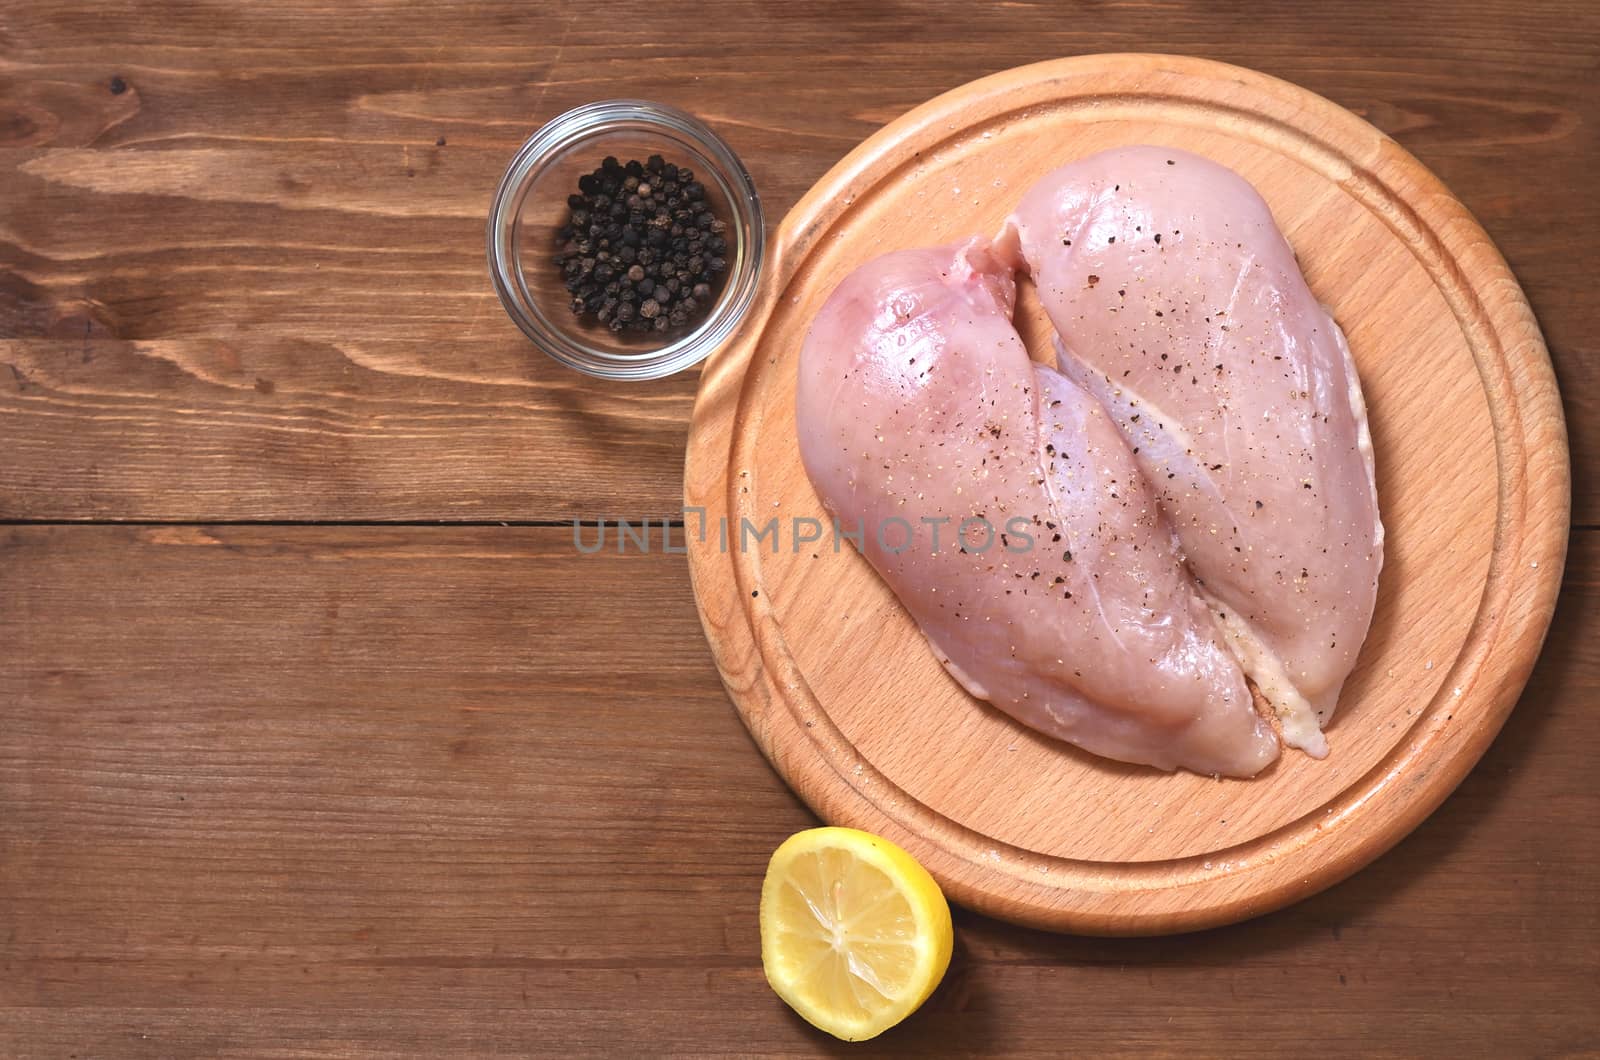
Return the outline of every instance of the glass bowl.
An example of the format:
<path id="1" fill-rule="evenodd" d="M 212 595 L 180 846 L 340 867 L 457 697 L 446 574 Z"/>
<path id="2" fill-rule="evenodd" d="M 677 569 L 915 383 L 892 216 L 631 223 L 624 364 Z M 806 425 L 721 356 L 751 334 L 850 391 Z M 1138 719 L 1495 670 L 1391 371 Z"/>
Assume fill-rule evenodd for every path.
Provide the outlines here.
<path id="1" fill-rule="evenodd" d="M 510 317 L 541 351 L 568 366 L 597 377 L 625 380 L 653 379 L 670 375 L 700 362 L 735 332 L 752 304 L 760 277 L 764 250 L 763 216 L 755 185 L 739 159 L 713 131 L 693 116 L 666 105 L 636 100 L 610 100 L 583 105 L 546 123 L 525 143 L 512 160 L 493 198 L 487 232 L 489 268 L 498 296 Z M 710 307 L 683 327 L 648 333 L 614 332 L 592 318 L 575 316 L 560 267 L 552 261 L 566 243 L 556 233 L 568 221 L 568 197 L 578 190 L 578 179 L 599 167 L 607 156 L 642 162 L 656 153 L 677 166 L 692 168 L 713 213 L 727 222 L 727 264 Z"/>

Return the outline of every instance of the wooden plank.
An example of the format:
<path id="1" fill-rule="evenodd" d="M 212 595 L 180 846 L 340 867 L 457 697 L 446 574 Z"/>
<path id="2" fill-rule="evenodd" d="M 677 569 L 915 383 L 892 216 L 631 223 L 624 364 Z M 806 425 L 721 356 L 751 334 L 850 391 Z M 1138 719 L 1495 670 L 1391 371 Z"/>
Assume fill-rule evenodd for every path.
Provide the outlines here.
<path id="1" fill-rule="evenodd" d="M 517 1054 L 816 1053 L 829 1044 L 786 1012 L 761 980 L 755 928 L 757 886 L 771 848 L 810 819 L 757 754 L 720 689 L 695 616 L 681 555 L 574 555 L 570 528 L 9 527 L 0 536 L 0 1052 L 9 1055 Z M 1593 985 L 1600 974 L 1600 794 L 1589 779 L 1600 741 L 1591 713 L 1600 696 L 1600 532 L 1576 534 L 1557 621 L 1527 694 L 1480 766 L 1415 835 L 1354 879 L 1276 915 L 1232 928 L 1164 939 L 1103 940 L 1032 933 L 961 913 L 952 974 L 925 1011 L 863 1055 L 989 1051 L 1019 1054 L 1282 1053 L 1312 1041 L 1331 1055 L 1554 1055 L 1600 1049 Z"/>
<path id="2" fill-rule="evenodd" d="M 1558 364 L 1577 453 L 1600 452 L 1600 310 L 1587 295 L 1589 248 L 1600 225 L 1600 200 L 1587 193 L 1600 129 L 1600 98 L 1589 89 L 1600 24 L 1591 4 L 1421 3 L 1398 23 L 1377 3 L 1229 13 L 1200 3 L 1102 5 L 1088 18 L 1020 3 L 989 10 L 976 26 L 965 7 L 856 5 L 781 16 L 753 2 L 660 9 L 647 18 L 594 20 L 582 5 L 495 3 L 350 7 L 306 0 L 276 5 L 12 4 L 0 18 L 0 336 L 0 405 L 0 519 L 515 519 L 669 511 L 678 504 L 682 438 L 660 424 L 685 408 L 695 377 L 626 388 L 591 383 L 544 362 L 500 313 L 482 266 L 482 223 L 499 169 L 528 131 L 563 108 L 608 94 L 672 101 L 712 120 L 751 166 L 775 223 L 822 172 L 875 127 L 940 91 L 1004 67 L 1065 54 L 1138 48 L 1180 51 L 1242 63 L 1296 81 L 1365 115 L 1431 165 L 1486 225 L 1526 287 Z M 235 360 L 294 400 L 254 396 L 191 371 Z M 1580 456 L 1574 485 L 1577 520 L 1600 523 L 1600 483 Z M 599 405 L 607 439 L 630 447 L 621 463 L 588 454 Z M 276 427 L 241 428 L 241 399 L 265 406 Z M 69 388 L 54 360 L 90 354 Z M 140 405 L 133 422 L 84 392 Z M 446 414 L 419 430 L 420 403 Z M 530 472 L 530 452 L 560 454 Z"/>
<path id="3" fill-rule="evenodd" d="M 534 520 L 677 514 L 681 507 L 681 475 L 696 376 L 631 387 L 588 379 L 533 354 L 519 342 L 453 342 L 420 350 L 412 342 L 361 338 L 314 340 L 248 336 L 227 340 L 76 341 L 60 339 L 0 341 L 0 519 L 158 519 Z"/>

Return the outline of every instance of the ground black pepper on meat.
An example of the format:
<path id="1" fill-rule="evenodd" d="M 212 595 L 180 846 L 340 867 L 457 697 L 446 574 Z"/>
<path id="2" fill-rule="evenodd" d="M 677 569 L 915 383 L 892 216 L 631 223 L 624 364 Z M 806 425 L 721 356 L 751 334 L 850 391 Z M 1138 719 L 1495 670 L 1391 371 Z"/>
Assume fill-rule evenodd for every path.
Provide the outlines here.
<path id="1" fill-rule="evenodd" d="M 705 189 L 693 172 L 652 155 L 644 163 L 607 157 L 599 168 L 579 178 L 577 192 L 568 197 L 569 217 L 556 233 L 560 251 L 551 259 L 562 275 L 574 315 L 607 325 L 612 331 L 661 332 L 689 325 L 707 312 L 727 266 L 727 224 L 707 201 Z"/>

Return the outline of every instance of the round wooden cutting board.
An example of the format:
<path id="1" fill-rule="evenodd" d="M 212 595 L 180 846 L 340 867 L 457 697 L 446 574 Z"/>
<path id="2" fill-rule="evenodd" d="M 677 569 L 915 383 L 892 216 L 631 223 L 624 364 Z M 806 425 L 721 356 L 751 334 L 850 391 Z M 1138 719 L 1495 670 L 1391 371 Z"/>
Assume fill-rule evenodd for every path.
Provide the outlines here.
<path id="1" fill-rule="evenodd" d="M 1168 55 L 1100 55 L 1046 62 L 986 77 L 925 104 L 868 139 L 819 182 L 780 226 L 769 276 L 751 324 L 707 365 L 695 410 L 686 468 L 686 503 L 707 513 L 687 517 L 691 564 L 703 624 L 730 695 L 767 758 L 824 820 L 884 834 L 916 854 L 958 902 L 998 917 L 1052 929 L 1111 934 L 1159 933 L 1213 926 L 1275 909 L 1341 879 L 1396 842 L 1440 803 L 1487 748 L 1527 679 L 1553 610 L 1565 554 L 1570 495 L 1565 430 L 1549 358 L 1522 292 L 1488 237 L 1438 180 L 1391 140 L 1347 111 L 1297 87 L 1241 68 Z M 994 232 L 1024 190 L 1052 167 L 1105 148 L 1142 142 L 1183 148 L 1229 165 L 1258 187 L 1299 256 L 1310 286 L 1348 333 L 1369 405 L 1387 547 L 1373 627 L 1328 733 L 1332 754 L 1320 762 L 1292 750 L 1255 780 L 1224 780 L 1112 763 L 1035 734 L 964 692 L 946 673 L 896 599 L 849 543 L 796 543 L 793 519 L 826 518 L 799 461 L 794 410 L 797 354 L 815 312 L 844 275 L 877 253 Z M 1017 321 L 1037 357 L 1048 349 L 1049 324 L 1026 296 Z M 779 532 L 737 548 L 742 518 L 760 529 L 776 517 Z M 736 528 L 725 548 L 718 525 Z"/>

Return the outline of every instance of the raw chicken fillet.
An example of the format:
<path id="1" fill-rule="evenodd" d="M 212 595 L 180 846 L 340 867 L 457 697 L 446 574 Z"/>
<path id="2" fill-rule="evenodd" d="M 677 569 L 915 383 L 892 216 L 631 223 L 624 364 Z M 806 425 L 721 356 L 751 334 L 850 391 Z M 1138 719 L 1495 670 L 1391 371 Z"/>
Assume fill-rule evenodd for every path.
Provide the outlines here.
<path id="1" fill-rule="evenodd" d="M 861 550 L 917 622 L 939 658 L 964 688 L 1026 724 L 1103 756 L 1164 768 L 1252 776 L 1279 753 L 1272 731 L 1254 711 L 1244 676 L 1178 551 L 1178 541 L 1129 445 L 1102 403 L 1059 372 L 1031 361 L 1011 321 L 1015 295 L 1013 272 L 982 239 L 961 246 L 894 252 L 870 262 L 843 281 L 817 316 L 801 354 L 797 405 L 801 456 L 825 506 L 846 530 L 862 528 Z"/>
<path id="2" fill-rule="evenodd" d="M 1228 645 L 1277 714 L 1283 741 L 1320 758 L 1328 749 L 1322 732 L 1372 622 L 1383 545 L 1369 432 L 1359 381 L 1341 330 L 1309 291 L 1293 253 L 1258 192 L 1238 174 L 1206 159 L 1169 149 L 1143 146 L 1107 151 L 1063 167 L 1046 176 L 1025 195 L 998 243 L 1031 272 L 1060 341 L 1062 370 L 1103 404 L 1133 447 L 1139 467 L 1179 538 L 1184 558 L 1225 629 Z"/>

